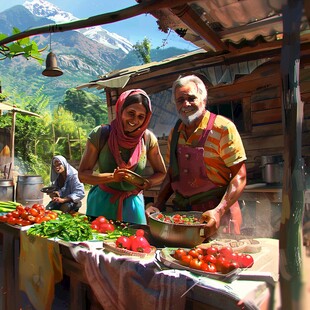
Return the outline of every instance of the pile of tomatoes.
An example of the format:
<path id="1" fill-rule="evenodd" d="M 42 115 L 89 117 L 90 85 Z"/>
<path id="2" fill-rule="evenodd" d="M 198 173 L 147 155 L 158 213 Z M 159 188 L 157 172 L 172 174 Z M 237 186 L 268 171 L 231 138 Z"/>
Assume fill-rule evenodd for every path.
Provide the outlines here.
<path id="1" fill-rule="evenodd" d="M 37 223 L 41 223 L 45 221 L 48 221 L 52 219 L 56 219 L 59 215 L 57 213 L 51 210 L 45 210 L 44 204 L 33 204 L 31 207 L 22 205 L 16 206 L 16 210 L 9 212 L 4 215 L 0 216 L 0 221 L 13 225 L 28 226 Z"/>
<path id="2" fill-rule="evenodd" d="M 200 222 L 198 218 L 194 216 L 182 215 L 178 214 L 170 215 L 166 215 L 162 213 L 158 213 L 155 218 L 163 222 L 177 224 L 183 224 L 187 225 L 200 224 Z"/>
<path id="3" fill-rule="evenodd" d="M 254 264 L 254 260 L 252 256 L 248 254 L 244 253 L 235 253 L 232 248 L 227 246 L 219 247 L 211 246 L 210 248 L 204 249 L 198 247 L 188 250 L 181 248 L 176 249 L 172 255 L 172 256 L 182 264 L 191 268 L 211 273 L 218 272 L 226 274 L 238 268 L 250 268 Z"/>
<path id="4" fill-rule="evenodd" d="M 147 253 L 151 253 L 152 248 L 148 241 L 144 236 L 144 230 L 140 229 L 138 229 L 135 234 L 129 237 L 125 236 L 119 236 L 115 242 L 116 247 L 121 248 L 135 252 Z"/>
<path id="5" fill-rule="evenodd" d="M 114 227 L 113 221 L 111 221 L 107 219 L 103 216 L 98 216 L 96 219 L 91 222 L 91 227 L 94 231 L 95 230 L 100 233 L 104 233 L 113 232 L 115 229 L 115 225 Z"/>

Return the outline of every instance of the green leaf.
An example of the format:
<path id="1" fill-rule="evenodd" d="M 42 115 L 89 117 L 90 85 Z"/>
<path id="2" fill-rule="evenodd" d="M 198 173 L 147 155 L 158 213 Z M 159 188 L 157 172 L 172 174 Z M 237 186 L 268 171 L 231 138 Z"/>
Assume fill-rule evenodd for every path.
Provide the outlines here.
<path id="1" fill-rule="evenodd" d="M 0 33 L 0 40 L 2 40 L 8 37 L 6 34 Z"/>
<path id="2" fill-rule="evenodd" d="M 24 50 L 19 44 L 13 43 L 9 45 L 10 51 L 14 53 L 17 53 L 24 52 Z"/>
<path id="3" fill-rule="evenodd" d="M 31 44 L 30 38 L 28 37 L 21 39 L 17 41 L 19 43 L 17 44 L 23 45 L 27 45 Z"/>
<path id="4" fill-rule="evenodd" d="M 19 28 L 15 27 L 13 27 L 12 34 L 14 34 L 12 35 L 17 34 L 21 32 Z"/>

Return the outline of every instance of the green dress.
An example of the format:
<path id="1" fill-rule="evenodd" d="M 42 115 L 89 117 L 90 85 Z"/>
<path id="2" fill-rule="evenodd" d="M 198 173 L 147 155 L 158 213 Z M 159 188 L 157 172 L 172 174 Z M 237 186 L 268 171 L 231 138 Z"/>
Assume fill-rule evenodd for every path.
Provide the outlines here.
<path id="1" fill-rule="evenodd" d="M 87 199 L 87 207 L 86 214 L 89 216 L 97 217 L 101 215 L 106 217 L 108 219 L 116 220 L 119 204 L 119 199 L 114 199 L 114 195 L 101 189 L 97 184 L 90 189 Z M 146 224 L 145 209 L 144 198 L 142 192 L 138 194 L 129 196 L 123 200 L 122 221 L 125 222 L 140 224 Z M 107 141 L 100 152 L 98 160 L 99 173 L 112 172 L 117 168 L 117 165 L 107 143 Z M 133 171 L 141 175 L 147 163 L 147 157 L 146 153 L 148 149 L 154 147 L 157 142 L 157 139 L 153 133 L 149 132 L 148 136 L 151 138 L 143 144 L 141 155 L 137 165 Z M 138 188 L 126 182 L 112 182 L 104 185 L 123 194 L 125 194 Z M 100 128 L 102 126 L 97 126 L 90 134 L 88 138 L 90 142 L 94 144 L 99 150 Z M 130 151 L 126 149 L 120 148 L 121 154 L 124 161 L 127 162 L 130 155 Z"/>

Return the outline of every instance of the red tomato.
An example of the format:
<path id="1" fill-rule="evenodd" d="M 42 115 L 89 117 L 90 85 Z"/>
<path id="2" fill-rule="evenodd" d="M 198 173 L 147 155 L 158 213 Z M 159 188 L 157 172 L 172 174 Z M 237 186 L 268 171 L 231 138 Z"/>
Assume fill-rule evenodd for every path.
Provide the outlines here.
<path id="1" fill-rule="evenodd" d="M 195 250 L 197 249 L 192 249 L 187 253 L 190 255 L 194 258 L 198 258 L 199 253 Z"/>
<path id="2" fill-rule="evenodd" d="M 230 258 L 231 262 L 238 262 L 238 254 L 234 252 L 234 253 L 231 254 L 231 260 Z"/>
<path id="3" fill-rule="evenodd" d="M 231 271 L 239 268 L 240 267 L 238 263 L 236 262 L 231 262 L 230 265 L 230 269 Z"/>
<path id="4" fill-rule="evenodd" d="M 0 217 L 0 222 L 7 222 L 8 217 L 5 215 L 1 216 Z"/>
<path id="5" fill-rule="evenodd" d="M 99 231 L 99 227 L 98 224 L 97 224 L 93 222 L 91 224 L 91 229 Z"/>
<path id="6" fill-rule="evenodd" d="M 242 256 L 240 261 L 239 264 L 241 268 L 249 268 L 253 266 L 254 262 L 254 260 L 252 256 L 248 254 Z"/>
<path id="7" fill-rule="evenodd" d="M 97 223 L 100 224 L 109 223 L 109 222 L 104 216 L 100 216 L 95 219 L 97 220 L 93 220 Z"/>
<path id="8" fill-rule="evenodd" d="M 175 214 L 174 216 L 173 214 L 172 221 L 175 223 L 180 223 L 182 218 L 180 214 Z"/>
<path id="9" fill-rule="evenodd" d="M 41 221 L 43 217 L 44 216 L 39 216 L 35 217 L 35 222 L 37 223 L 41 223 Z"/>
<path id="10" fill-rule="evenodd" d="M 122 248 L 130 250 L 131 248 L 131 241 L 128 237 L 124 236 L 119 236 L 121 237 L 118 237 L 116 241 L 116 245 L 118 248 Z"/>
<path id="11" fill-rule="evenodd" d="M 182 260 L 181 259 L 182 256 L 187 254 L 186 250 L 185 250 L 181 248 L 180 248 L 176 250 L 175 251 L 173 255 L 174 258 L 178 260 Z"/>
<path id="12" fill-rule="evenodd" d="M 198 258 L 194 258 L 190 261 L 189 266 L 189 267 L 195 269 L 199 270 L 201 269 L 202 261 L 201 262 Z"/>
<path id="13" fill-rule="evenodd" d="M 22 226 L 23 220 L 22 218 L 16 218 L 16 224 Z"/>
<path id="14" fill-rule="evenodd" d="M 212 272 L 213 273 L 218 271 L 215 264 L 211 263 L 208 263 L 209 267 L 209 272 Z"/>
<path id="15" fill-rule="evenodd" d="M 221 267 L 221 272 L 224 274 L 226 274 L 230 272 L 231 271 L 230 267 L 231 265 L 230 261 L 223 261 Z"/>
<path id="16" fill-rule="evenodd" d="M 15 219 L 12 215 L 11 217 L 8 217 L 7 222 L 8 224 L 15 225 L 16 223 L 16 217 Z"/>
<path id="17" fill-rule="evenodd" d="M 21 214 L 24 210 L 25 212 L 25 207 L 22 205 L 18 205 L 16 208 L 16 210 Z"/>
<path id="18" fill-rule="evenodd" d="M 200 268 L 201 271 L 209 272 L 209 264 L 203 261 Z"/>
<path id="19" fill-rule="evenodd" d="M 22 226 L 27 226 L 32 224 L 30 221 L 23 219 L 22 220 Z"/>
<path id="20" fill-rule="evenodd" d="M 137 252 L 149 253 L 151 251 L 151 247 L 149 243 L 145 237 L 141 236 L 142 237 L 136 236 L 136 238 L 132 239 L 131 242 L 131 250 Z"/>
<path id="21" fill-rule="evenodd" d="M 50 220 L 50 218 L 46 216 L 42 216 L 44 217 L 36 217 L 39 218 L 38 224 L 39 223 L 45 222 Z"/>
<path id="22" fill-rule="evenodd" d="M 34 216 L 30 215 L 28 215 L 27 220 L 28 220 L 33 223 L 35 222 L 36 218 Z"/>
<path id="23" fill-rule="evenodd" d="M 99 232 L 102 233 L 106 233 L 114 231 L 115 229 L 114 225 L 113 225 L 109 223 L 102 223 L 104 224 L 99 224 Z"/>
<path id="24" fill-rule="evenodd" d="M 222 256 L 221 256 L 219 257 L 218 257 L 215 264 L 216 268 L 217 271 L 222 272 L 223 269 L 224 271 L 225 267 L 223 267 L 224 263 L 228 261 Z"/>
<path id="25" fill-rule="evenodd" d="M 195 247 L 195 250 L 198 254 L 203 255 L 203 249 L 199 247 Z"/>
<path id="26" fill-rule="evenodd" d="M 181 258 L 182 263 L 187 266 L 189 266 L 191 260 L 193 259 L 191 255 L 187 254 L 185 256 L 184 254 Z"/>
<path id="27" fill-rule="evenodd" d="M 134 234 L 139 237 L 143 237 L 144 235 L 144 230 L 142 229 L 137 229 L 136 233 Z"/>
<path id="28" fill-rule="evenodd" d="M 212 255 L 216 255 L 218 252 L 218 248 L 216 247 L 212 246 L 208 248 L 207 247 L 206 253 Z"/>
<path id="29" fill-rule="evenodd" d="M 231 258 L 231 256 L 233 252 L 232 248 L 227 246 L 224 246 L 218 250 L 218 253 L 224 257 L 228 260 L 232 259 Z"/>
<path id="30" fill-rule="evenodd" d="M 210 263 L 208 262 L 215 264 L 217 260 L 217 258 L 213 255 L 208 254 L 204 256 L 203 260 L 207 263 Z"/>
<path id="31" fill-rule="evenodd" d="M 26 219 L 27 220 L 28 219 L 28 215 L 29 215 L 28 211 L 24 210 L 21 214 L 20 216 L 22 219 Z"/>
<path id="32" fill-rule="evenodd" d="M 16 211 L 12 211 L 12 216 L 15 218 L 19 218 L 19 212 L 15 210 Z"/>
<path id="33" fill-rule="evenodd" d="M 35 208 L 31 208 L 29 211 L 29 213 L 35 217 L 37 217 L 39 215 L 39 211 Z"/>

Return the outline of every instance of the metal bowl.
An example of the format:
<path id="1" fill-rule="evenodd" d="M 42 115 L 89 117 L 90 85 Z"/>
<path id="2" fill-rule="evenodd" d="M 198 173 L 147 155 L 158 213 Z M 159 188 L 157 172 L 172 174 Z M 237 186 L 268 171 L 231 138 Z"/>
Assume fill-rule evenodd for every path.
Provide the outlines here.
<path id="1" fill-rule="evenodd" d="M 41 188 L 41 189 L 40 191 L 44 193 L 49 194 L 55 191 L 56 191 L 57 188 L 52 186 L 47 186 L 49 187 L 45 187 Z"/>
<path id="2" fill-rule="evenodd" d="M 194 217 L 200 218 L 203 212 L 191 211 L 184 212 L 159 212 L 153 213 L 149 216 L 148 221 L 150 232 L 153 238 L 159 246 L 180 247 L 192 248 L 201 243 L 205 240 L 205 233 L 204 224 L 194 224 L 190 225 L 182 224 L 175 224 L 161 221 L 155 217 L 160 213 L 162 213 L 165 215 L 172 216 L 176 214 L 191 216 L 196 216 Z"/>

